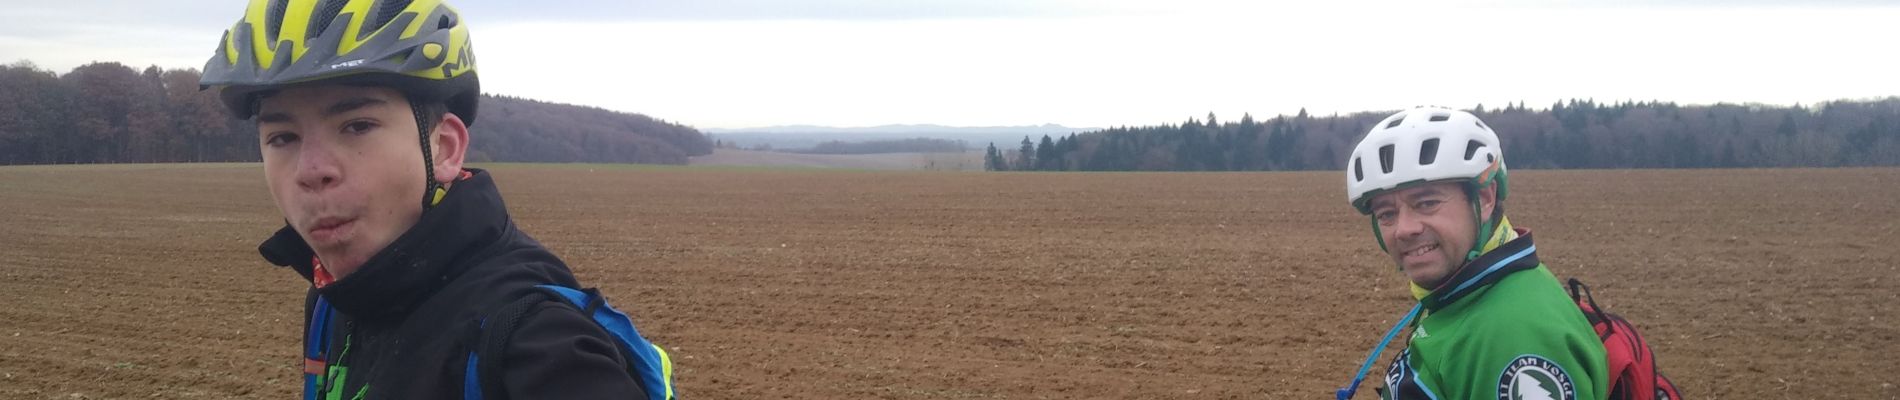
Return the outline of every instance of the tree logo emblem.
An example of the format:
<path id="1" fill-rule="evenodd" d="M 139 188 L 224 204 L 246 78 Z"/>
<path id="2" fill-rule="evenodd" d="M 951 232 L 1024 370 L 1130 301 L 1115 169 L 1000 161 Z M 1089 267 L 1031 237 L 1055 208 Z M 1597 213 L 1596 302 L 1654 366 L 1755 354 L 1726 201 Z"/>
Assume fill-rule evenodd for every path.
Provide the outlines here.
<path id="1" fill-rule="evenodd" d="M 1574 384 L 1566 372 L 1557 364 L 1547 359 L 1533 355 L 1523 355 L 1513 360 L 1500 374 L 1498 386 L 1498 400 L 1575 400 Z"/>

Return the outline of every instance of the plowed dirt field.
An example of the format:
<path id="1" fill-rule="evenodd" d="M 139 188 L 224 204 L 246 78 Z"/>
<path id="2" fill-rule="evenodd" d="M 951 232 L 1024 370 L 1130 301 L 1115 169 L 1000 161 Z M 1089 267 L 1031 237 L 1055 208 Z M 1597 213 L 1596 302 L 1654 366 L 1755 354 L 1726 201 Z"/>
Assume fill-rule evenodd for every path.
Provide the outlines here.
<path id="1" fill-rule="evenodd" d="M 1410 305 L 1400 275 L 1379 252 L 1364 220 L 1346 206 L 1338 173 L 985 173 L 756 171 L 563 165 L 501 165 L 493 170 L 518 223 L 634 316 L 644 333 L 672 349 L 681 393 L 688 399 L 1330 398 L 1388 326 Z M 1558 275 L 1593 282 L 1598 301 L 1644 328 L 1666 369 L 1692 398 L 1900 398 L 1900 215 L 1900 169 L 1517 172 L 1508 208 L 1514 222 L 1536 232 L 1542 257 Z M 293 398 L 300 385 L 299 335 L 303 280 L 258 258 L 254 246 L 280 225 L 255 164 L 0 167 L 0 399 L 144 399 Z"/>

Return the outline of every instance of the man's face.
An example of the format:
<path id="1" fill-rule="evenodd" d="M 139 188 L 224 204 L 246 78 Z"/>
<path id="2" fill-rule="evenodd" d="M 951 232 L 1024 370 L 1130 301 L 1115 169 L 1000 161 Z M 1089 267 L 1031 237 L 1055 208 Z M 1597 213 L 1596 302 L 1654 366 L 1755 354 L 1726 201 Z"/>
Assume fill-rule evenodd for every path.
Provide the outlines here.
<path id="1" fill-rule="evenodd" d="M 394 89 L 337 85 L 317 85 L 286 88 L 260 100 L 258 114 L 259 141 L 268 184 L 275 202 L 285 218 L 317 254 L 331 274 L 339 279 L 357 270 L 366 260 L 395 240 L 417 221 L 422 211 L 423 162 L 414 115 L 406 98 Z"/>
<path id="2" fill-rule="evenodd" d="M 1422 287 L 1435 288 L 1463 264 L 1465 256 L 1473 247 L 1478 228 L 1471 206 L 1461 183 L 1440 181 L 1417 185 L 1387 192 L 1373 198 L 1369 204 L 1389 254 L 1411 281 Z M 1492 189 L 1479 192 L 1488 201 Z M 1484 207 L 1487 214 L 1492 204 L 1486 200 Z"/>

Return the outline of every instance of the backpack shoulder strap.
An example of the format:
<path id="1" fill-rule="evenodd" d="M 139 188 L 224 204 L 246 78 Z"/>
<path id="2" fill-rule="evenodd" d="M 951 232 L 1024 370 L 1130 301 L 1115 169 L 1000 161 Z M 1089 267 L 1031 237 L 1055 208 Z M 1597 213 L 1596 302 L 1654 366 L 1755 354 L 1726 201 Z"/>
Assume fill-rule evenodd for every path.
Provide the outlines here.
<path id="1" fill-rule="evenodd" d="M 673 391 L 673 358 L 667 355 L 667 351 L 640 335 L 640 330 L 633 325 L 633 319 L 607 303 L 605 298 L 596 287 L 583 290 L 550 284 L 542 284 L 541 288 L 559 296 L 576 307 L 580 307 L 581 314 L 593 319 L 608 335 L 614 337 L 614 344 L 622 360 L 627 360 L 627 371 L 646 394 L 646 398 L 654 400 L 674 400 L 679 397 Z"/>
<path id="2" fill-rule="evenodd" d="M 323 380 L 328 366 L 327 354 L 330 335 L 330 321 L 333 313 L 330 305 L 326 298 L 313 292 L 307 296 L 306 315 L 309 319 L 306 329 L 303 370 L 304 374 L 304 398 L 313 400 L 317 398 L 318 388 L 324 384 Z"/>
<path id="3" fill-rule="evenodd" d="M 578 289 L 555 285 L 540 285 L 539 288 L 564 300 L 578 309 L 610 335 L 622 359 L 627 363 L 628 371 L 644 391 L 645 399 L 668 400 L 676 398 L 673 392 L 671 362 L 664 350 L 644 338 L 633 324 L 630 317 L 606 303 L 606 299 L 596 288 Z"/>
<path id="4" fill-rule="evenodd" d="M 1587 305 L 1585 313 L 1592 325 L 1602 325 L 1606 330 L 1600 333 L 1599 337 L 1607 337 L 1615 331 L 1614 324 L 1604 323 L 1612 320 L 1605 310 L 1595 303 L 1589 288 L 1579 280 L 1571 277 L 1568 281 L 1568 286 L 1572 299 L 1581 307 Z"/>
<path id="5" fill-rule="evenodd" d="M 514 332 L 518 329 L 521 322 L 535 305 L 550 299 L 545 291 L 531 290 L 524 295 L 503 305 L 485 317 L 478 328 L 479 332 L 474 335 L 473 346 L 466 362 L 464 386 L 464 399 L 473 400 L 485 399 L 485 394 L 494 394 L 492 398 L 499 399 L 506 397 L 502 387 L 503 356 Z"/>
<path id="6" fill-rule="evenodd" d="M 631 320 L 623 313 L 606 304 L 605 299 L 596 289 L 577 289 L 556 285 L 538 285 L 524 296 L 503 306 L 484 319 L 474 342 L 476 346 L 469 356 L 465 373 L 464 398 L 471 400 L 483 399 L 486 394 L 492 399 L 506 398 L 501 373 L 505 367 L 502 362 L 506 347 L 528 312 L 541 302 L 557 299 L 575 308 L 614 338 L 612 342 L 648 399 L 673 399 L 671 363 L 664 350 L 644 339 L 633 326 Z"/>

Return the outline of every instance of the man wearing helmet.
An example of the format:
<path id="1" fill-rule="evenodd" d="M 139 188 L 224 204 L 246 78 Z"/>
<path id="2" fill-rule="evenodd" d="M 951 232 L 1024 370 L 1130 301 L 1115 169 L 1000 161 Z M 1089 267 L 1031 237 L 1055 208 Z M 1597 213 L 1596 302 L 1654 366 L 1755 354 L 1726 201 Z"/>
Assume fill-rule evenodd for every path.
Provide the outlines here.
<path id="1" fill-rule="evenodd" d="M 424 399 L 479 396 L 482 389 L 511 398 L 644 398 L 612 336 L 579 310 L 550 301 L 530 307 L 507 340 L 500 373 L 471 386 L 476 363 L 471 354 L 486 314 L 540 284 L 579 285 L 563 262 L 513 225 L 488 172 L 463 166 L 480 91 L 467 30 L 455 10 L 437 0 L 253 0 L 243 18 L 223 35 L 215 55 L 206 64 L 202 85 L 217 88 L 225 105 L 238 118 L 255 118 L 267 183 L 287 225 L 258 247 L 272 264 L 291 267 L 311 283 L 306 299 L 305 398 Z"/>
<path id="2" fill-rule="evenodd" d="M 1564 292 L 1556 277 L 1538 260 L 1529 230 L 1513 229 L 1502 210 L 1508 194 L 1507 172 L 1497 135 L 1472 113 L 1438 108 L 1419 108 L 1400 112 L 1376 124 L 1356 146 L 1345 169 L 1350 203 L 1362 214 L 1370 216 L 1372 230 L 1381 247 L 1406 276 L 1423 315 L 1412 328 L 1408 346 L 1389 366 L 1381 393 L 1387 399 L 1602 399 L 1608 382 L 1602 345 L 1586 318 Z"/>

